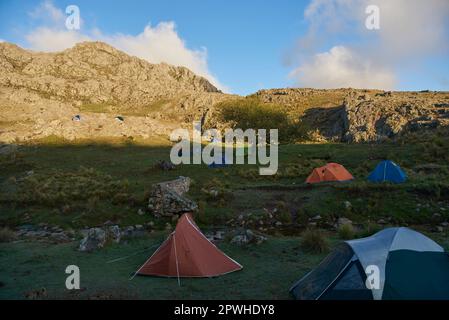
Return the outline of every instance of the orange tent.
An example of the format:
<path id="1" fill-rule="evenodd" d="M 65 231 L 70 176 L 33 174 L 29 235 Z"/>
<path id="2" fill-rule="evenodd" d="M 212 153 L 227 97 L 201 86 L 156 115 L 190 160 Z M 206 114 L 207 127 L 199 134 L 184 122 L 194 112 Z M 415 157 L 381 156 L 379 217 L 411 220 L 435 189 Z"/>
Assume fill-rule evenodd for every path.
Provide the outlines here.
<path id="1" fill-rule="evenodd" d="M 329 163 L 324 166 L 319 168 L 315 168 L 306 180 L 306 183 L 312 184 L 317 183 L 328 181 L 346 181 L 354 179 L 354 178 L 342 165 L 335 163 Z"/>
<path id="2" fill-rule="evenodd" d="M 136 273 L 140 275 L 162 276 L 169 277 L 211 277 L 221 275 L 242 269 L 241 265 L 226 255 L 221 251 L 204 236 L 193 220 L 190 214 L 184 214 L 179 220 L 176 229 L 168 238 L 143 265 Z"/>

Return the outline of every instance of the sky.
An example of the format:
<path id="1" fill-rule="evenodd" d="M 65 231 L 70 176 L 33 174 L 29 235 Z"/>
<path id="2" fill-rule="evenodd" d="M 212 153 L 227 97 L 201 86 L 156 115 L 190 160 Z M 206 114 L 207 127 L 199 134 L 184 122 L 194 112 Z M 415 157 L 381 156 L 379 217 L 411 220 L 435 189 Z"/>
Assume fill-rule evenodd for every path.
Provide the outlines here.
<path id="1" fill-rule="evenodd" d="M 246 95 L 261 89 L 290 87 L 338 88 L 342 87 L 373 88 L 389 90 L 449 90 L 449 1 L 445 0 L 258 0 L 166 0 L 162 1 L 142 0 L 112 1 L 102 0 L 0 0 L 0 40 L 14 43 L 31 50 L 52 52 L 66 49 L 81 41 L 104 41 L 123 51 L 154 63 L 164 62 L 187 67 L 196 73 L 207 78 L 224 92 Z M 68 30 L 65 23 L 68 16 L 65 9 L 70 5 L 76 5 L 80 11 L 80 30 Z M 372 12 L 366 12 L 367 7 L 374 5 L 379 9 L 379 29 L 367 30 L 366 21 Z"/>

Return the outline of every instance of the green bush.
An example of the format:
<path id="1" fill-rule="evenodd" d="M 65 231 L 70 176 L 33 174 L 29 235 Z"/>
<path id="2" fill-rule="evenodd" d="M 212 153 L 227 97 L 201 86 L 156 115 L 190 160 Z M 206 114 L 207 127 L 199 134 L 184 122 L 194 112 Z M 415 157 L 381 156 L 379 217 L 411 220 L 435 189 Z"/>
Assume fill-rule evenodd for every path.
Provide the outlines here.
<path id="1" fill-rule="evenodd" d="M 278 201 L 276 205 L 276 219 L 284 224 L 291 224 L 292 222 L 292 216 L 286 203 L 282 201 Z"/>
<path id="2" fill-rule="evenodd" d="M 301 248 L 306 252 L 310 253 L 319 254 L 325 252 L 329 250 L 329 244 L 325 236 L 320 230 L 316 229 L 308 229 L 303 232 L 301 242 Z"/>
<path id="3" fill-rule="evenodd" d="M 355 234 L 353 226 L 350 224 L 343 224 L 345 225 L 341 225 L 338 229 L 338 234 L 340 239 L 347 240 L 353 239 L 355 238 Z"/>
<path id="4" fill-rule="evenodd" d="M 250 129 L 279 129 L 279 139 L 282 141 L 291 141 L 296 135 L 297 137 L 298 128 L 297 124 L 293 123 L 288 116 L 286 106 L 270 103 L 265 103 L 261 101 L 256 97 L 248 97 L 230 101 L 225 101 L 217 105 L 217 110 L 220 110 L 219 118 L 219 122 L 223 122 L 231 124 L 234 128 L 239 128 L 243 130 Z"/>
<path id="5" fill-rule="evenodd" d="M 10 229 L 6 227 L 2 227 L 4 228 L 0 228 L 0 243 L 9 242 L 14 241 L 16 238 L 16 234 Z"/>
<path id="6" fill-rule="evenodd" d="M 382 230 L 382 227 L 376 224 L 372 223 L 369 223 L 365 226 L 364 226 L 363 230 L 357 233 L 356 236 L 358 238 L 363 238 L 371 236 L 378 232 Z"/>

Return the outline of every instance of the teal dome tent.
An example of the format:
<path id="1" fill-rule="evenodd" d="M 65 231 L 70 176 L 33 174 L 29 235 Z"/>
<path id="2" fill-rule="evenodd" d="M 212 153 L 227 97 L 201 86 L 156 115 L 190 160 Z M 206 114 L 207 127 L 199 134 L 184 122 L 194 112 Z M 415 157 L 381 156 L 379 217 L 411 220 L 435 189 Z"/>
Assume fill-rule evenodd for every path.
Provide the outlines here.
<path id="1" fill-rule="evenodd" d="M 339 246 L 327 257 L 323 260 L 319 266 L 293 285 L 290 291 L 295 298 L 301 300 L 449 300 L 449 256 L 444 249 L 432 240 L 417 232 L 407 228 L 388 228 L 370 237 L 345 242 Z M 367 287 L 367 273 L 371 282 L 372 276 L 378 276 L 377 286 Z M 378 274 L 372 273 L 373 267 L 378 270 Z"/>

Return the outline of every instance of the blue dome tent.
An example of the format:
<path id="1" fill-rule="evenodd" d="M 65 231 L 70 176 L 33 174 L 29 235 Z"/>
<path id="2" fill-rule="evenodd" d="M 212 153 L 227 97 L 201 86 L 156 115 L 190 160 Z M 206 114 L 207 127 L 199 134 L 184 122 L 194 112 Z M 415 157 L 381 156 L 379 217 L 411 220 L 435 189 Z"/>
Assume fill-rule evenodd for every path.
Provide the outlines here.
<path id="1" fill-rule="evenodd" d="M 211 168 L 223 168 L 227 166 L 228 166 L 228 160 L 227 162 L 226 158 L 224 154 L 222 156 L 221 163 L 218 163 L 214 162 L 207 167 Z"/>
<path id="2" fill-rule="evenodd" d="M 406 181 L 407 177 L 403 171 L 398 165 L 393 162 L 389 160 L 385 160 L 378 164 L 374 171 L 369 175 L 368 180 L 372 182 L 383 182 L 402 183 Z"/>

